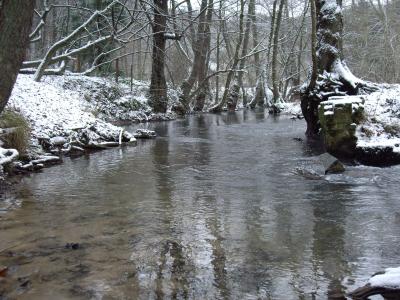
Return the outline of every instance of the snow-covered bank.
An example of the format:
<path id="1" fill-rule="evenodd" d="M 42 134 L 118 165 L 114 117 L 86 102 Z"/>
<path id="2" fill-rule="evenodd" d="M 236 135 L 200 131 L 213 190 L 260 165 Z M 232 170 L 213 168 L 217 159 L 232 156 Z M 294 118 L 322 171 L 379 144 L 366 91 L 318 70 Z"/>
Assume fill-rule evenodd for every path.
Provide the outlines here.
<path id="1" fill-rule="evenodd" d="M 369 165 L 384 166 L 396 164 L 400 164 L 400 85 L 376 84 L 372 84 L 375 91 L 368 94 L 364 94 L 353 96 L 337 96 L 329 97 L 328 100 L 320 102 L 318 110 L 318 117 L 324 139 L 324 143 L 327 151 L 339 156 L 354 158 L 361 163 Z"/>
<path id="2" fill-rule="evenodd" d="M 148 86 L 145 82 L 134 81 L 132 91 L 127 83 L 122 82 L 118 84 L 109 79 L 97 77 L 75 76 L 45 76 L 42 82 L 34 82 L 31 75 L 19 75 L 11 96 L 8 107 L 17 110 L 31 122 L 33 136 L 39 137 L 44 135 L 53 136 L 62 134 L 78 128 L 83 128 L 94 123 L 103 121 L 110 122 L 126 121 L 139 122 L 156 120 L 161 117 L 152 113 L 146 98 Z M 164 118 L 174 118 L 173 114 L 169 113 Z"/>
<path id="3" fill-rule="evenodd" d="M 82 152 L 88 149 L 101 149 L 122 144 L 135 142 L 135 134 L 128 133 L 121 128 L 110 123 L 122 121 L 127 122 L 140 122 L 156 120 L 167 120 L 176 118 L 173 113 L 161 114 L 153 114 L 147 103 L 146 97 L 148 86 L 145 82 L 134 81 L 131 88 L 129 84 L 121 79 L 122 83 L 116 84 L 110 79 L 95 77 L 73 76 L 50 76 L 44 77 L 42 82 L 35 82 L 31 75 L 19 75 L 8 104 L 7 109 L 18 112 L 28 121 L 31 131 L 31 138 L 29 150 L 23 163 L 15 163 L 21 170 L 33 167 L 39 164 L 31 164 L 26 160 L 47 162 L 46 156 Z M 138 137 L 143 138 L 143 133 L 138 133 Z M 10 159 L 3 155 L 2 159 Z"/>
<path id="4" fill-rule="evenodd" d="M 364 105 L 365 113 L 365 119 L 357 129 L 356 135 L 357 137 L 357 148 L 368 149 L 371 151 L 383 151 L 400 156 L 400 85 L 386 85 L 380 87 L 380 90 L 371 94 L 364 96 L 365 101 Z"/>

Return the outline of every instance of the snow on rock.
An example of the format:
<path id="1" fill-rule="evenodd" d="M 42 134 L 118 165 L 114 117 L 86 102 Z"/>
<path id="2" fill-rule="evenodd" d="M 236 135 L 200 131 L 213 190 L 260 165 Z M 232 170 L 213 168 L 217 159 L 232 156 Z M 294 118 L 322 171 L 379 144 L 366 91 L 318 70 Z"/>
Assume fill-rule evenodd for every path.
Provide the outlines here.
<path id="1" fill-rule="evenodd" d="M 382 85 L 380 90 L 371 94 L 363 96 L 365 100 L 364 108 L 365 108 L 366 119 L 358 128 L 356 133 L 358 140 L 357 147 L 364 148 L 391 148 L 394 153 L 400 153 L 400 85 Z"/>
<path id="2" fill-rule="evenodd" d="M 18 158 L 19 154 L 17 150 L 13 149 L 5 149 L 0 147 L 0 166 L 10 163 L 16 159 Z"/>
<path id="3" fill-rule="evenodd" d="M 400 267 L 396 267 L 398 268 L 387 268 L 383 274 L 377 274 L 370 278 L 368 283 L 373 287 L 380 287 L 392 289 L 400 289 Z"/>

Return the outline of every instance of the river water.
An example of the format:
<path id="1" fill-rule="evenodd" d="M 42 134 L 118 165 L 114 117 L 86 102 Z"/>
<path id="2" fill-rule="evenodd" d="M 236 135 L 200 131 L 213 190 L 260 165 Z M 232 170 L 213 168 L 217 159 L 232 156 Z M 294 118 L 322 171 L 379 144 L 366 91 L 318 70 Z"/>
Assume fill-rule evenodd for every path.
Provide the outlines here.
<path id="1" fill-rule="evenodd" d="M 154 140 L 139 141 L 138 146 L 109 150 L 74 159 L 66 159 L 64 164 L 52 167 L 26 178 L 16 187 L 17 195 L 0 198 L 0 266 L 8 266 L 7 276 L 0 279 L 0 299 L 301 299 L 339 299 L 340 295 L 364 284 L 371 274 L 386 267 L 400 265 L 400 166 L 382 169 L 362 166 L 348 167 L 344 175 L 330 175 L 318 180 L 310 180 L 295 173 L 295 168 L 318 152 L 302 140 L 305 122 L 291 120 L 285 117 L 274 118 L 263 112 L 241 111 L 229 114 L 192 116 L 183 120 L 145 125 L 160 136 Z"/>

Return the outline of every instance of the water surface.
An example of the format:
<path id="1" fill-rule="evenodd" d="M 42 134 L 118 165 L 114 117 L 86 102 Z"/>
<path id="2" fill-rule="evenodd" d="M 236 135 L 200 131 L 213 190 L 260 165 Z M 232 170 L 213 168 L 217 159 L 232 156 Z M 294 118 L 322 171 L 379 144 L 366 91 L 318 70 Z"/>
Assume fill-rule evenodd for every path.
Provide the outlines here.
<path id="1" fill-rule="evenodd" d="M 99 152 L 89 156 L 66 160 L 63 165 L 55 166 L 23 179 L 14 198 L 0 199 L 0 265 L 9 267 L 7 278 L 0 280 L 0 298 L 11 299 L 297 299 L 331 299 L 365 283 L 371 274 L 385 267 L 400 265 L 400 202 L 399 167 L 381 169 L 368 167 L 349 167 L 344 175 L 332 175 L 320 180 L 309 180 L 295 173 L 295 168 L 317 152 L 304 142 L 294 138 L 303 137 L 304 123 L 283 117 L 274 119 L 263 112 L 242 111 L 229 114 L 192 116 L 184 120 L 146 125 L 160 135 L 156 140 L 139 141 L 138 146 Z M 64 246 L 68 243 L 79 243 L 76 250 Z"/>

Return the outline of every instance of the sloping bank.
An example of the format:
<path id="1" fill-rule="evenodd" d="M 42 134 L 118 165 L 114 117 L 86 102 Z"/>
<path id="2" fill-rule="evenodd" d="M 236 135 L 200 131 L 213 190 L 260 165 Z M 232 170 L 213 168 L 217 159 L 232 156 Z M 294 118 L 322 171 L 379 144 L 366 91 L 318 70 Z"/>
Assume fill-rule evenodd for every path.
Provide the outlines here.
<path id="1" fill-rule="evenodd" d="M 14 149 L 7 149 L 5 144 L 0 144 L 0 173 L 2 173 L 3 165 L 8 172 L 25 172 L 39 169 L 49 164 L 60 162 L 64 155 L 76 155 L 93 150 L 103 149 L 124 144 L 135 144 L 137 138 L 152 136 L 151 132 L 139 131 L 132 133 L 127 132 L 121 127 L 113 125 L 119 122 L 142 122 L 175 119 L 174 113 L 158 114 L 152 113 L 150 108 L 147 104 L 147 95 L 148 86 L 147 82 L 134 81 L 131 88 L 130 82 L 123 81 L 116 85 L 112 80 L 97 77 L 55 76 L 45 77 L 42 82 L 37 83 L 28 75 L 19 75 L 7 108 L 9 112 L 15 112 L 21 115 L 26 119 L 30 129 L 30 137 L 28 149 L 19 153 Z M 5 136 L 12 133 L 13 128 L 4 129 L 0 130 L 0 139 L 5 140 Z M 177 98 L 175 94 L 170 94 L 171 103 Z"/>
<path id="2" fill-rule="evenodd" d="M 327 101 L 322 102 L 319 108 L 319 117 L 326 147 L 329 152 L 342 156 L 349 156 L 356 159 L 363 164 L 381 166 L 396 164 L 400 164 L 400 85 L 380 85 L 378 91 L 367 95 L 355 96 L 332 97 Z"/>

